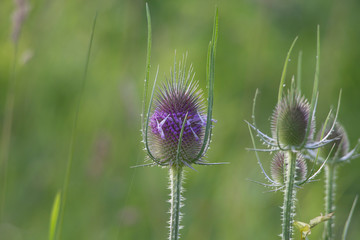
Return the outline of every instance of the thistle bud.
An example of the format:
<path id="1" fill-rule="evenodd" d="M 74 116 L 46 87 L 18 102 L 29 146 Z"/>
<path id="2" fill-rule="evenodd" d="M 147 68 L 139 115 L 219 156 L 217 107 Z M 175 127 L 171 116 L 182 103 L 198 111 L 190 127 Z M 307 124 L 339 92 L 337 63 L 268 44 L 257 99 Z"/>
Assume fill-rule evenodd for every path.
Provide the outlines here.
<path id="1" fill-rule="evenodd" d="M 185 74 L 185 69 L 179 69 L 179 74 L 173 74 L 172 78 L 164 83 L 157 94 L 149 124 L 151 130 L 149 142 L 151 151 L 155 158 L 159 159 L 163 163 L 171 165 L 175 164 L 180 165 L 189 165 L 200 159 L 195 159 L 198 155 L 202 146 L 206 124 L 206 120 L 207 116 L 204 112 L 203 96 L 201 90 L 198 90 L 198 83 L 193 81 L 193 76 L 190 69 L 188 74 Z M 178 149 L 181 131 L 184 124 L 181 142 L 181 147 L 178 155 Z"/>
<path id="2" fill-rule="evenodd" d="M 302 97 L 297 93 L 292 94 L 288 93 L 276 106 L 272 116 L 272 132 L 273 138 L 278 140 L 282 145 L 292 147 L 296 147 L 300 146 L 307 141 L 306 136 L 309 122 L 310 112 L 310 106 L 307 100 L 303 97 Z M 314 131 L 315 122 L 313 118 L 310 129 L 310 131 L 308 135 L 308 139 L 311 139 Z"/>
<path id="3" fill-rule="evenodd" d="M 339 123 L 337 121 L 333 129 L 328 138 L 329 139 L 336 139 L 332 142 L 331 142 L 324 146 L 319 149 L 319 156 L 324 159 L 325 159 L 329 157 L 330 159 L 335 157 L 340 158 L 346 155 L 349 151 L 349 140 L 346 132 L 342 125 Z M 329 126 L 325 129 L 324 136 L 328 134 L 330 130 L 330 126 Z M 319 139 L 321 138 L 321 130 L 316 137 Z"/>
<path id="4" fill-rule="evenodd" d="M 281 152 L 277 152 L 274 156 L 271 165 L 271 174 L 275 182 L 279 184 L 284 184 L 285 180 L 285 170 L 286 170 L 284 165 L 288 163 L 287 162 L 285 158 L 289 158 L 288 157 L 287 153 Z M 305 180 L 306 179 L 307 171 L 307 167 L 306 162 L 303 156 L 299 153 L 297 154 L 296 165 L 296 173 L 295 182 L 301 182 Z"/>

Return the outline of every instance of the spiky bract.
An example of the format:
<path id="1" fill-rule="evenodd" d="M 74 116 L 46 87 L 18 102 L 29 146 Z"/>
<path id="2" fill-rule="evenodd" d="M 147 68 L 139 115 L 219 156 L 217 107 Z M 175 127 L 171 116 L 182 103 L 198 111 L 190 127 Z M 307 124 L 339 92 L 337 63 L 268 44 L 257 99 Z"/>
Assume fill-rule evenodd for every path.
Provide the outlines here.
<path id="1" fill-rule="evenodd" d="M 289 157 L 287 152 L 278 152 L 274 155 L 273 160 L 271 166 L 271 174 L 275 182 L 281 185 L 283 185 L 286 181 L 286 177 L 285 173 L 288 160 L 287 160 Z M 295 183 L 301 182 L 305 180 L 306 179 L 307 171 L 307 165 L 305 160 L 303 156 L 299 153 L 296 156 L 296 164 Z"/>
<path id="2" fill-rule="evenodd" d="M 301 146 L 303 143 L 312 138 L 315 126 L 315 122 L 313 120 L 308 135 L 307 132 L 310 114 L 310 106 L 308 102 L 305 98 L 300 96 L 300 94 L 296 92 L 291 94 L 290 91 L 276 106 L 272 118 L 272 132 L 273 138 L 278 140 L 278 142 L 284 146 L 295 147 Z M 308 139 L 305 139 L 307 135 Z"/>
<path id="3" fill-rule="evenodd" d="M 180 64 L 177 72 L 173 73 L 171 79 L 164 82 L 157 94 L 149 124 L 151 130 L 149 142 L 151 150 L 155 158 L 160 159 L 161 163 L 180 166 L 184 165 L 189 165 L 200 159 L 196 158 L 202 146 L 206 122 L 206 115 L 203 110 L 204 109 L 202 92 L 198 88 L 198 83 L 194 81 L 194 74 L 192 74 L 192 67 L 186 74 L 185 67 Z M 182 136 L 180 151 L 178 155 L 178 147 L 183 123 L 184 125 Z"/>
<path id="4" fill-rule="evenodd" d="M 349 151 L 349 140 L 346 132 L 344 128 L 340 123 L 336 122 L 336 123 L 332 131 L 329 136 L 330 139 L 335 139 L 334 141 L 320 148 L 319 149 L 319 156 L 324 159 L 329 158 L 329 159 L 333 159 L 334 157 L 339 158 L 341 158 L 346 155 Z M 330 126 L 326 126 L 328 127 L 325 130 L 324 135 L 328 134 L 330 130 Z M 319 132 L 317 138 L 320 139 L 321 137 L 321 132 Z"/>

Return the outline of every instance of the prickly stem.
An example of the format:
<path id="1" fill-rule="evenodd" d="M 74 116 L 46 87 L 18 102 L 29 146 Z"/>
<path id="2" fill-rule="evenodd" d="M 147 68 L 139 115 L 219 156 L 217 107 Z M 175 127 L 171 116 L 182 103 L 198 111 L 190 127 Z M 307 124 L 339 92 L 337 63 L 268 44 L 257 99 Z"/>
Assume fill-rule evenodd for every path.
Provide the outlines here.
<path id="1" fill-rule="evenodd" d="M 182 205 L 182 188 L 183 172 L 183 168 L 175 165 L 171 167 L 170 168 L 169 172 L 170 176 L 170 188 L 171 192 L 170 199 L 171 206 L 170 211 L 170 222 L 169 220 L 170 227 L 169 240 L 178 240 L 180 237 L 179 231 L 181 228 L 180 224 L 181 218 L 181 210 L 180 212 Z"/>
<path id="2" fill-rule="evenodd" d="M 284 203 L 282 209 L 283 210 L 282 217 L 282 231 L 281 238 L 284 240 L 288 240 L 292 239 L 293 231 L 293 221 L 295 213 L 295 208 L 296 190 L 294 185 L 295 181 L 296 173 L 296 153 L 292 152 L 293 151 L 288 151 L 288 158 L 285 158 L 284 164 L 285 174 L 285 178 Z"/>
<path id="3" fill-rule="evenodd" d="M 335 191 L 336 185 L 335 181 L 336 177 L 336 172 L 337 168 L 335 165 L 331 164 L 327 164 L 325 167 L 325 214 L 327 214 L 331 213 L 335 211 Z M 334 238 L 334 216 L 327 221 L 325 223 L 323 235 L 323 239 L 326 240 L 333 240 Z"/>

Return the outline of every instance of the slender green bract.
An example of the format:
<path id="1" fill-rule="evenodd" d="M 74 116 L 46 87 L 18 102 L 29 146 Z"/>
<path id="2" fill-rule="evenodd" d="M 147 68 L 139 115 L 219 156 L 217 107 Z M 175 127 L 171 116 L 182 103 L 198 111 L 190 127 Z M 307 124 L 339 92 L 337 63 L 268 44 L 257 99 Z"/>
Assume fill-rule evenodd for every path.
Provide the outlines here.
<path id="1" fill-rule="evenodd" d="M 317 29 L 317 44 L 316 63 L 314 79 L 313 89 L 310 107 L 310 112 L 308 128 L 307 129 L 305 139 L 307 139 L 310 132 L 311 124 L 313 120 L 314 115 L 313 117 L 314 109 L 316 104 L 318 91 L 319 80 L 320 68 L 320 27 L 318 24 Z M 303 144 L 304 146 L 305 144 L 305 140 Z"/>
<path id="2" fill-rule="evenodd" d="M 210 43 L 209 44 L 208 50 L 206 70 L 206 74 L 208 82 L 208 104 L 206 124 L 205 134 L 204 139 L 204 143 L 196 158 L 197 159 L 201 158 L 204 153 L 207 149 L 206 148 L 208 147 L 211 140 L 211 133 L 212 125 L 211 123 L 213 103 L 213 99 L 215 72 L 215 60 L 217 43 L 218 33 L 218 9 L 216 6 L 215 13 L 213 31 L 212 39 Z"/>
<path id="3" fill-rule="evenodd" d="M 145 117 L 146 105 L 147 94 L 148 88 L 148 84 L 150 72 L 151 49 L 152 36 L 151 25 L 151 18 L 150 11 L 147 3 L 146 2 L 147 28 L 148 26 L 147 50 L 146 67 L 145 75 L 144 86 L 142 109 L 141 123 L 143 140 L 144 142 L 145 140 L 145 135 L 146 135 L 144 130 L 145 128 L 144 123 L 145 125 L 145 121 L 146 115 Z"/>
<path id="4" fill-rule="evenodd" d="M 279 104 L 282 98 L 282 93 L 284 86 L 286 74 L 287 69 L 287 65 L 289 61 L 292 50 L 295 45 L 296 42 L 298 38 L 297 36 L 292 43 L 290 48 L 288 52 L 285 60 L 283 69 L 280 82 L 278 96 L 278 104 Z"/>
<path id="5" fill-rule="evenodd" d="M 295 212 L 295 204 L 294 206 L 296 195 L 295 183 L 296 171 L 296 153 L 292 152 L 293 151 L 288 151 L 288 158 L 285 158 L 284 164 L 286 165 L 285 172 L 285 181 L 284 200 L 282 218 L 282 240 L 288 240 L 292 239 L 293 229 L 293 216 Z"/>
<path id="6" fill-rule="evenodd" d="M 302 51 L 300 51 L 298 57 L 297 73 L 297 80 L 296 78 L 297 85 L 297 89 L 300 93 L 301 91 L 301 85 L 302 69 Z"/>

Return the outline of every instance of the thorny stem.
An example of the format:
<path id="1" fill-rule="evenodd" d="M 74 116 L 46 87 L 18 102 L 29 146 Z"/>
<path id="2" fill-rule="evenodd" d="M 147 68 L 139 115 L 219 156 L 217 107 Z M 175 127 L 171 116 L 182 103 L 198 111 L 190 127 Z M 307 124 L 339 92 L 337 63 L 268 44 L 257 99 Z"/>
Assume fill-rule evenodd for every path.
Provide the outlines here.
<path id="1" fill-rule="evenodd" d="M 286 172 L 285 175 L 285 181 L 284 200 L 282 218 L 282 232 L 281 236 L 283 240 L 288 240 L 292 239 L 293 229 L 293 223 L 295 207 L 294 205 L 295 201 L 296 194 L 296 190 L 294 186 L 296 171 L 296 153 L 288 150 L 288 158 L 285 158 L 284 164 L 285 164 L 284 168 Z"/>
<path id="2" fill-rule="evenodd" d="M 327 164 L 325 168 L 325 214 L 327 214 L 331 213 L 335 211 L 335 203 L 334 205 L 335 197 L 335 190 L 336 186 L 335 182 L 336 176 L 336 166 L 332 164 Z M 330 218 L 325 224 L 323 235 L 323 239 L 326 240 L 332 240 L 334 239 L 334 235 L 333 231 L 335 223 L 334 222 L 334 217 Z"/>
<path id="3" fill-rule="evenodd" d="M 181 200 L 182 202 L 182 195 L 181 197 L 182 191 L 183 169 L 181 166 L 177 166 L 175 165 L 171 167 L 169 172 L 170 176 L 170 185 L 171 195 L 170 201 L 171 205 L 170 212 L 170 223 L 169 221 L 170 227 L 169 240 L 178 240 L 180 237 L 179 231 L 181 227 L 180 225 L 181 215 L 180 208 L 181 210 L 182 205 Z"/>

